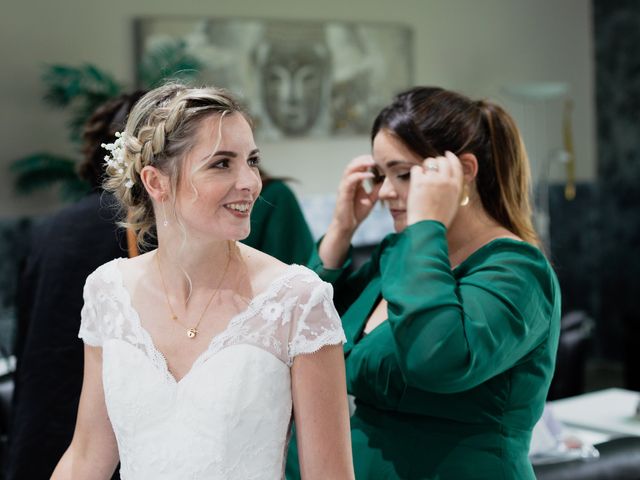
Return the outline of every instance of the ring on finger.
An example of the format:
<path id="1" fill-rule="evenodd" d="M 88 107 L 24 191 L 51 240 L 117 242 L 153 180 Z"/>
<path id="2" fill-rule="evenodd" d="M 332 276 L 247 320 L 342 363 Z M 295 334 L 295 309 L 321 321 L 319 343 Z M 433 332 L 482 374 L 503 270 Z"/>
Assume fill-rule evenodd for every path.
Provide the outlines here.
<path id="1" fill-rule="evenodd" d="M 428 162 L 425 167 L 427 171 L 432 171 L 437 172 L 439 171 L 439 167 L 437 163 L 433 162 Z"/>

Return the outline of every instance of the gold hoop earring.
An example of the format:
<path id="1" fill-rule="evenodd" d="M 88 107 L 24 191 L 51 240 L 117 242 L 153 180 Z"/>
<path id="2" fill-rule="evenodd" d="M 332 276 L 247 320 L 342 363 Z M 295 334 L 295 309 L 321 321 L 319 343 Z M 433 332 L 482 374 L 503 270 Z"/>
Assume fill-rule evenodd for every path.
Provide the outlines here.
<path id="1" fill-rule="evenodd" d="M 468 205 L 470 201 L 468 188 L 467 183 L 463 185 L 462 193 L 462 197 L 460 202 L 460 206 L 466 206 Z"/>

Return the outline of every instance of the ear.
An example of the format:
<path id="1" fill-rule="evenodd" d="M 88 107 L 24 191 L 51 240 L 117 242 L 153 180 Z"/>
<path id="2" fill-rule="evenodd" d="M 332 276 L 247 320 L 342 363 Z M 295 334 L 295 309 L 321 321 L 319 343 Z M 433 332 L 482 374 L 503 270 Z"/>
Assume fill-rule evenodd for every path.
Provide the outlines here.
<path id="1" fill-rule="evenodd" d="M 477 175 L 478 171 L 478 162 L 476 156 L 472 153 L 464 153 L 458 156 L 458 157 L 462 167 L 464 180 L 465 183 L 468 184 L 472 183 L 475 179 Z"/>
<path id="2" fill-rule="evenodd" d="M 169 177 L 154 166 L 144 166 L 140 173 L 140 177 L 146 190 L 152 199 L 157 202 L 161 202 L 165 200 L 170 193 L 170 186 Z"/>

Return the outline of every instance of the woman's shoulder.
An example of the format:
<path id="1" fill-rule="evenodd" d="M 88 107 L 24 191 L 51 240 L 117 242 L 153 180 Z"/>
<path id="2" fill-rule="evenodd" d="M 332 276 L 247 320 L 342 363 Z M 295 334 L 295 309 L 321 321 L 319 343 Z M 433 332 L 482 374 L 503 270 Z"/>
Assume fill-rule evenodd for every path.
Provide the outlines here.
<path id="1" fill-rule="evenodd" d="M 153 251 L 131 258 L 121 257 L 113 259 L 103 264 L 94 270 L 87 278 L 87 285 L 94 284 L 98 284 L 102 285 L 109 284 L 122 284 L 129 283 L 130 277 L 138 275 L 145 270 L 140 267 L 147 264 L 152 257 Z"/>
<path id="2" fill-rule="evenodd" d="M 92 272 L 88 275 L 87 279 L 87 283 L 97 282 L 102 281 L 108 281 L 112 280 L 114 276 L 118 271 L 118 267 L 119 263 L 126 260 L 124 257 L 119 257 L 111 260 L 99 266 Z"/>
<path id="3" fill-rule="evenodd" d="M 122 258 L 115 258 L 99 266 L 91 273 L 87 277 L 83 289 L 83 297 L 85 302 L 100 302 L 108 298 L 113 298 L 120 297 L 121 293 L 122 277 L 119 268 L 119 264 L 126 259 Z"/>
<path id="4" fill-rule="evenodd" d="M 457 278 L 467 277 L 476 274 L 490 273 L 492 279 L 498 280 L 502 279 L 509 282 L 521 282 L 531 287 L 537 283 L 551 297 L 555 296 L 559 289 L 558 281 L 554 269 L 541 248 L 528 242 L 516 238 L 502 237 L 492 240 L 474 252 L 458 266 L 453 270 Z"/>
<path id="5" fill-rule="evenodd" d="M 509 259 L 520 260 L 524 262 L 537 264 L 546 268 L 549 264 L 546 256 L 540 247 L 531 243 L 525 241 L 515 236 L 501 236 L 491 240 L 472 253 L 463 263 L 481 263 L 489 261 L 494 261 L 498 259 Z"/>
<path id="6" fill-rule="evenodd" d="M 266 290 L 275 283 L 294 283 L 297 290 L 320 284 L 325 284 L 315 272 L 305 266 L 294 264 L 287 264 L 273 257 L 247 245 L 239 244 L 240 253 L 249 270 L 252 283 L 256 291 L 262 291 Z"/>

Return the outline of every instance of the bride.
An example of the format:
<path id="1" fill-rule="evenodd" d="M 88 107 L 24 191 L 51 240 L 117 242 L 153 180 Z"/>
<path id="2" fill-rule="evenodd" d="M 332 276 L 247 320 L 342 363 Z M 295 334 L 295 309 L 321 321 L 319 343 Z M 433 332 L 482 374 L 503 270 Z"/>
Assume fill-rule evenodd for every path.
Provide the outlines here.
<path id="1" fill-rule="evenodd" d="M 139 257 L 114 260 L 98 268 L 86 279 L 80 333 L 85 345 L 84 377 L 74 438 L 52 474 L 54 479 L 109 479 L 120 461 L 122 479 L 281 479 L 292 418 L 295 422 L 303 478 L 353 478 L 342 346 L 344 335 L 332 301 L 332 288 L 303 266 L 288 266 L 256 250 L 236 242 L 250 234 L 250 212 L 260 193 L 259 157 L 248 116 L 227 92 L 213 88 L 191 88 L 171 83 L 147 93 L 132 109 L 125 132 L 107 147 L 107 183 L 128 213 L 128 225 L 136 231 L 141 244 L 151 231 L 157 230 L 158 248 Z"/>

